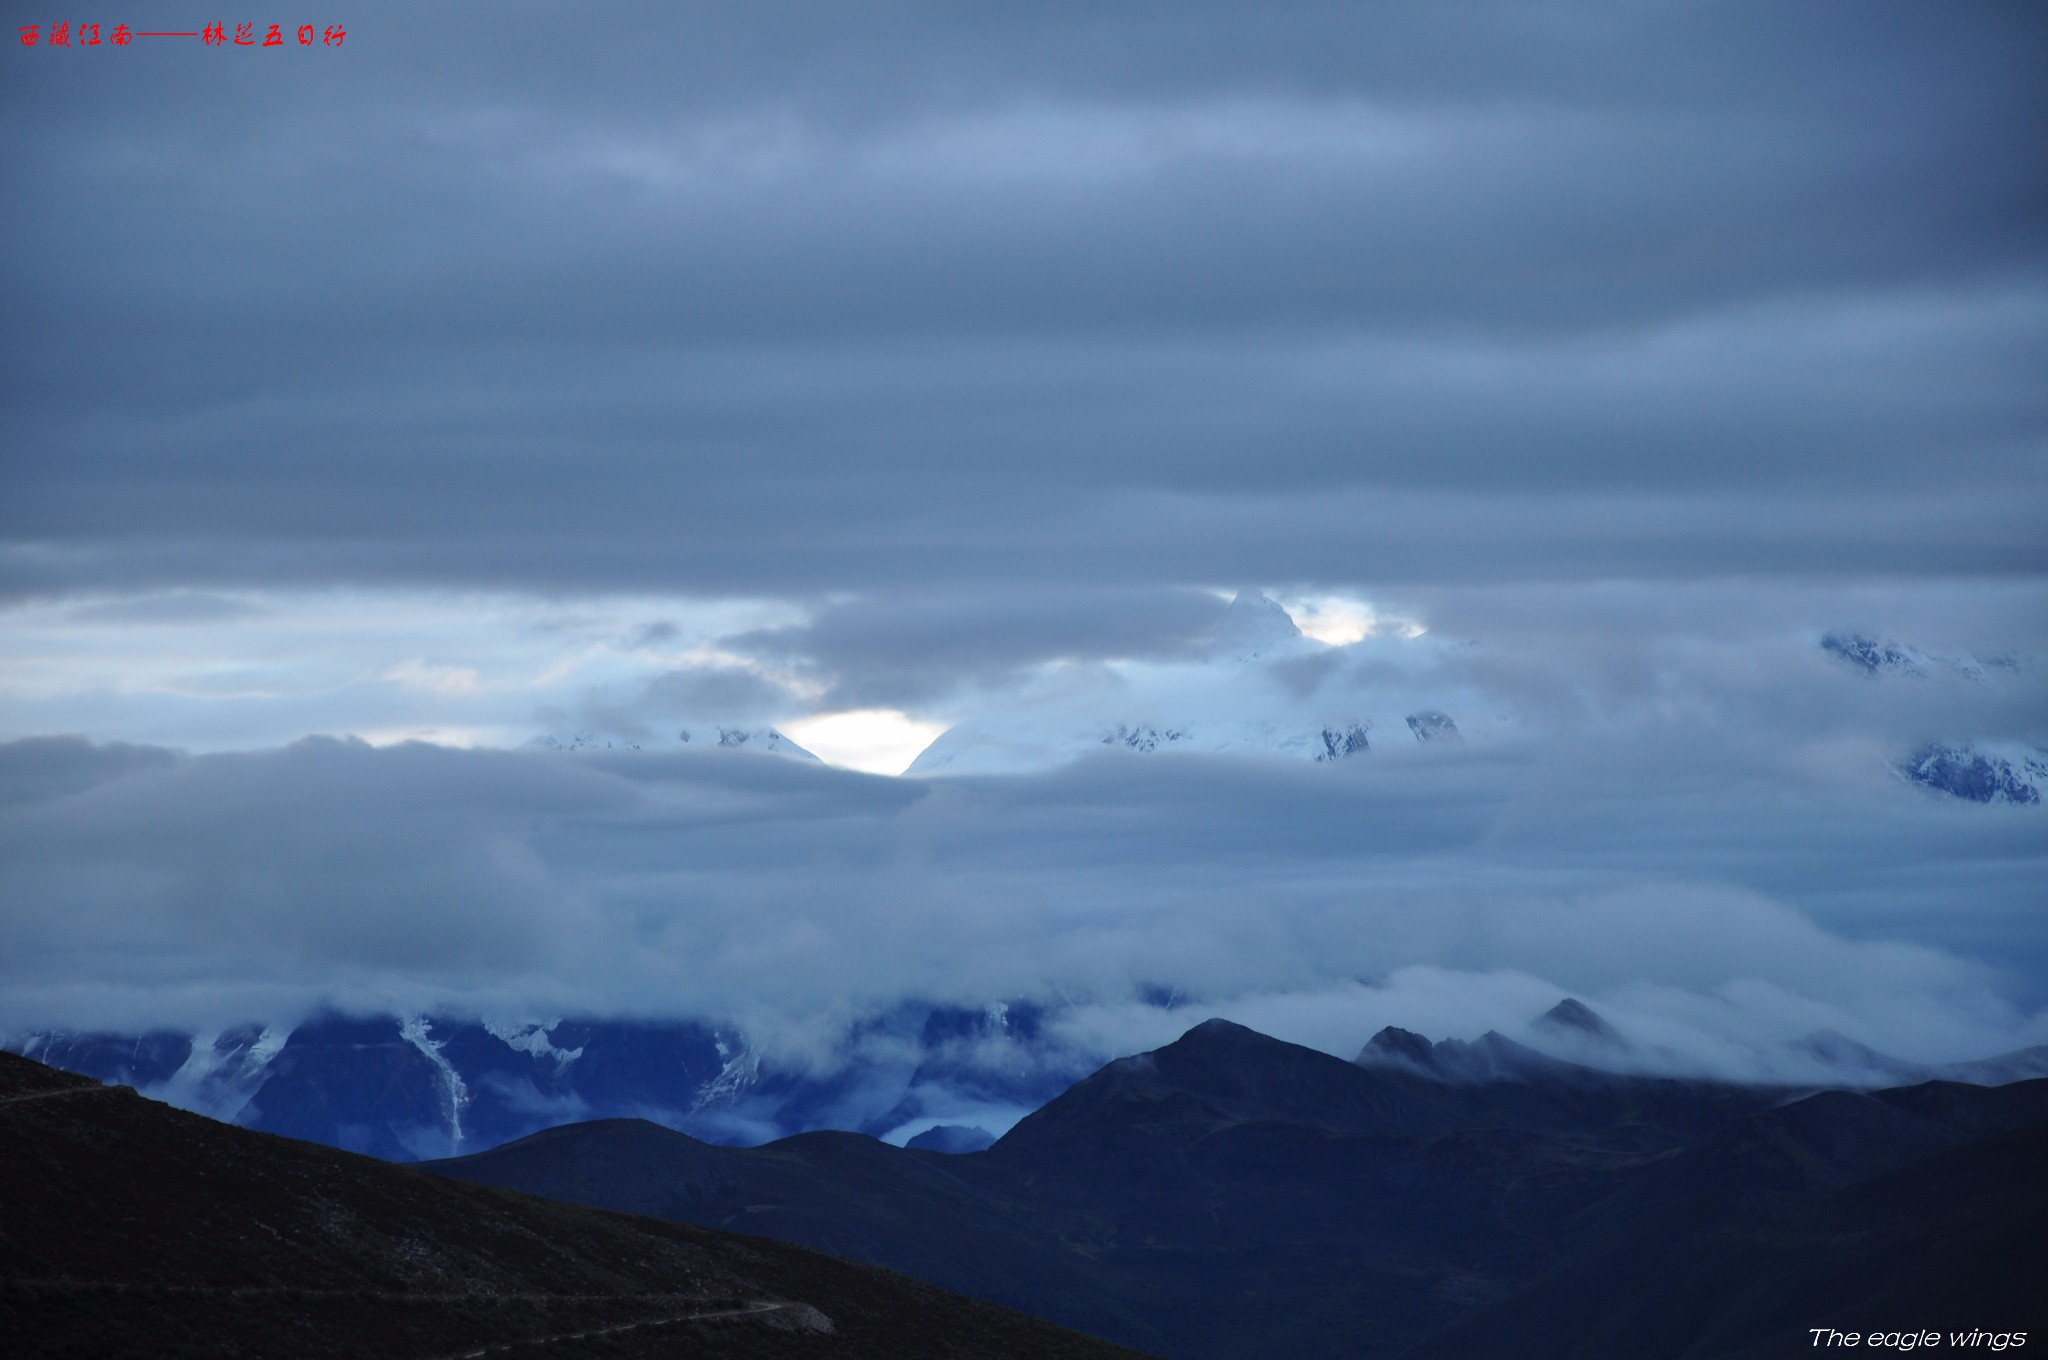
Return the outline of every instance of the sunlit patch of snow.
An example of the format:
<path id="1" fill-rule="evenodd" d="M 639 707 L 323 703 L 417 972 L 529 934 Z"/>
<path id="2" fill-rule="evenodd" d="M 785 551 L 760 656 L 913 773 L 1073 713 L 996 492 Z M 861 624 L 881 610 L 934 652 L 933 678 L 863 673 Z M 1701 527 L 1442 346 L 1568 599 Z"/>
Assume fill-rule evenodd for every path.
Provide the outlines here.
<path id="1" fill-rule="evenodd" d="M 827 763 L 877 774 L 900 775 L 947 727 L 942 723 L 918 720 L 895 709 L 866 709 L 821 714 L 786 724 L 791 736 Z"/>

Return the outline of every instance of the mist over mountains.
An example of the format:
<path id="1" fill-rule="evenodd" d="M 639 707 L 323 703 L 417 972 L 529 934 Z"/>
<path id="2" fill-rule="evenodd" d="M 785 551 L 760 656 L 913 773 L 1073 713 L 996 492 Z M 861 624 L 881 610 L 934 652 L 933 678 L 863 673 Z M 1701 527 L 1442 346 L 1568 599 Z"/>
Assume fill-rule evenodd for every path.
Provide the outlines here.
<path id="1" fill-rule="evenodd" d="M 987 1144 L 1104 1061 L 1061 1033 L 1064 1014 L 1041 1007 L 996 1003 L 980 1011 L 910 1006 L 864 1025 L 833 1063 L 806 1068 L 757 1050 L 736 1030 L 696 1022 L 581 1020 L 512 1024 L 425 1017 L 318 1017 L 296 1028 L 192 1034 L 16 1033 L 3 1046 L 23 1056 L 99 1078 L 231 1123 L 395 1160 L 448 1157 L 485 1149 L 564 1123 L 623 1118 L 648 1121 L 717 1144 L 750 1146 L 822 1128 L 858 1132 L 902 1146 L 969 1152 Z M 1699 1079 L 1686 1055 L 1641 1044 L 1574 998 L 1511 1027 L 1522 1042 L 1490 1030 L 1475 1039 L 1430 1042 L 1409 1029 L 1386 1026 L 1355 1057 L 1358 1064 L 1452 1085 L 1681 1073 Z M 1913 1063 L 1823 1029 L 1747 1056 L 1761 1088 L 1794 1094 L 1820 1087 L 1859 1089 L 1940 1080 L 1995 1086 L 2048 1075 L 2048 1044 L 1951 1064 Z M 1160 1024 L 1180 1023 L 1188 1011 L 1154 998 Z"/>
<path id="2" fill-rule="evenodd" d="M 2048 1080 L 1984 1087 L 1937 1081 L 1855 1094 L 1611 1074 L 1543 1055 L 1492 1032 L 1469 1044 L 1383 1029 L 1352 1063 L 1210 1019 L 1161 1048 L 1113 1060 L 1025 1118 L 984 1152 L 904 1152 L 841 1133 L 810 1133 L 754 1149 L 719 1149 L 641 1120 L 611 1120 L 560 1128 L 432 1168 L 462 1179 L 708 1226 L 742 1227 L 893 1268 L 1180 1360 L 1285 1352 L 1296 1356 L 1690 1354 L 1710 1357 L 1787 1352 L 1812 1325 L 1955 1327 L 1982 1313 L 2007 1337 L 2023 1328 L 2039 1269 L 2027 1241 L 2048 1207 L 2040 1154 Z M 1601 1036 L 1598 1014 L 1573 1001 L 1546 1012 L 1548 1025 Z"/>
<path id="3" fill-rule="evenodd" d="M 1515 722 L 1476 687 L 1445 673 L 1436 644 L 1419 644 L 1397 626 L 1385 645 L 1371 650 L 1380 672 L 1351 685 L 1326 683 L 1330 648 L 1304 636 L 1287 610 L 1261 592 L 1239 591 L 1208 634 L 1194 642 L 1187 657 L 1128 663 L 1089 672 L 1057 666 L 1006 697 L 999 710 L 971 712 L 940 735 L 908 768 L 910 776 L 1016 773 L 1049 768 L 1100 750 L 1282 756 L 1325 763 L 1364 755 L 1378 742 L 1456 742 L 1463 737 L 1457 721 L 1436 705 L 1448 703 L 1464 708 L 1467 726 L 1490 734 Z"/>
<path id="4" fill-rule="evenodd" d="M 1178 655 L 1045 671 L 980 717 L 966 715 L 920 758 L 933 774 L 892 781 L 774 755 L 780 729 L 693 719 L 700 742 L 644 746 L 591 733 L 511 752 L 311 739 L 278 750 L 204 754 L 44 737 L 0 746 L 0 877 L 9 905 L 8 1043 L 79 1043 L 80 1065 L 232 1118 L 247 1103 L 273 1126 L 399 1156 L 460 1149 L 458 1109 L 502 1137 L 563 1117 L 635 1112 L 741 1142 L 822 1126 L 907 1138 L 937 1125 L 1000 1128 L 1096 1063 L 1167 1037 L 1179 1008 L 1196 1004 L 1335 1054 L 1386 1023 L 1465 1036 L 1521 1026 L 1563 992 L 1589 997 L 1636 1038 L 1635 1069 L 1765 1080 L 1862 1080 L 1853 1045 L 1888 1056 L 1861 1071 L 1933 1071 L 2048 1041 L 2033 972 L 2042 846 L 2024 735 L 2040 717 L 2033 662 L 2015 654 L 1995 664 L 1840 631 L 1701 652 L 1672 640 L 1635 658 L 1654 680 L 1392 624 L 1336 647 L 1307 637 L 1273 600 L 1248 590 L 1202 618 Z M 324 1051 L 378 1053 L 394 1074 L 387 1113 L 320 1112 L 281 1075 Z M 624 1079 L 559 1085 L 545 1068 L 609 1045 L 669 1052 L 661 1078 L 629 1104 Z M 1031 1032 L 987 1029 L 994 1008 Z"/>
<path id="5" fill-rule="evenodd" d="M 1135 1343 L 1207 1317 L 1217 1351 L 1339 1354 L 1373 1318 L 1435 1354 L 1537 1360 L 1558 1319 L 1587 1322 L 1586 1353 L 1754 1360 L 1802 1310 L 1853 1309 L 1835 1268 L 1915 1299 L 1963 1299 L 2040 1226 L 2017 1111 L 2048 1034 L 2048 83 L 2048 23 L 2005 0 L 1374 6 L 1328 0 L 1019 5 L 611 0 L 595 8 L 351 0 L 328 42 L 243 43 L 26 21 L 0 78 L 0 313 L 0 1043 L 238 1123 L 180 1143 L 288 1177 L 262 1129 L 406 1160 L 617 1137 L 684 1170 L 685 1199 L 902 1247 L 864 1174 L 932 1209 L 929 1260 L 999 1220 L 1019 1177 L 1065 1187 L 978 1270 L 1015 1266 Z M 69 1095 L 19 1106 L 66 1136 L 89 1189 L 93 1121 L 54 1116 Z M 1385 1238 L 1355 1236 L 1365 1183 L 1389 1188 Z M 88 1297 L 37 1287 L 37 1306 L 93 1323 Z M 768 1165 L 776 1197 L 725 1197 Z"/>
<path id="6" fill-rule="evenodd" d="M 148 1354 L 165 1324 L 191 1328 L 193 1353 L 227 1355 L 300 1329 L 316 1355 L 374 1343 L 380 1354 L 442 1355 L 458 1337 L 532 1344 L 623 1338 L 624 1354 L 654 1354 L 680 1331 L 708 1355 L 812 1355 L 819 1336 L 849 1354 L 1108 1354 L 1021 1313 L 1178 1360 L 1256 1355 L 1572 1357 L 1594 1351 L 1750 1358 L 1806 1346 L 1811 1327 L 1985 1333 L 2010 1346 L 2028 1336 L 2040 1278 L 2034 1242 L 2048 1218 L 2048 1079 L 2011 1079 L 2048 1064 L 2048 1049 L 1981 1066 L 1971 1082 L 1924 1078 L 1857 1091 L 1621 1074 L 1546 1054 L 1493 1031 L 1468 1042 L 1384 1027 L 1349 1062 L 1210 1018 L 1158 1049 L 1117 1058 L 1061 1090 L 997 1139 L 901 1149 L 854 1133 L 815 1131 L 753 1147 L 721 1147 L 640 1117 L 571 1122 L 418 1171 L 219 1124 L 18 1057 L 0 1055 L 10 1226 L 0 1307 L 32 1344 L 92 1336 L 97 1354 Z M 1530 1021 L 1529 1032 L 1613 1054 L 1634 1042 L 1595 1009 L 1569 997 Z M 621 1073 L 619 1037 L 582 1028 L 573 1058 L 527 1030 L 494 1037 L 561 1067 L 587 1059 L 647 1090 L 650 1072 Z M 375 1049 L 375 1027 L 326 1027 L 320 1039 Z M 357 1054 L 355 1074 L 389 1083 L 374 1054 Z M 403 1042 L 436 1053 L 416 1021 L 400 1027 Z"/>

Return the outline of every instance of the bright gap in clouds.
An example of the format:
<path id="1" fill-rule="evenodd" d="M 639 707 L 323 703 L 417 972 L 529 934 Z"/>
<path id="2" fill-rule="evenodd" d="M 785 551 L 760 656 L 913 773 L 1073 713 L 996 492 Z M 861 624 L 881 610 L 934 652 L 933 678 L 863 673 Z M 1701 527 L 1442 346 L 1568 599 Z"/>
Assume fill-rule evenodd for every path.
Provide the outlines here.
<path id="1" fill-rule="evenodd" d="M 916 720 L 895 709 L 867 709 L 817 715 L 782 725 L 788 735 L 829 764 L 890 776 L 902 774 L 923 750 L 945 730 L 945 724 Z"/>
<path id="2" fill-rule="evenodd" d="M 1404 637 L 1418 636 L 1424 630 L 1410 621 L 1383 616 L 1368 602 L 1351 597 L 1325 594 L 1304 595 L 1268 590 L 1267 595 L 1285 609 L 1305 636 L 1331 646 L 1349 645 L 1387 629 L 1397 630 Z"/>

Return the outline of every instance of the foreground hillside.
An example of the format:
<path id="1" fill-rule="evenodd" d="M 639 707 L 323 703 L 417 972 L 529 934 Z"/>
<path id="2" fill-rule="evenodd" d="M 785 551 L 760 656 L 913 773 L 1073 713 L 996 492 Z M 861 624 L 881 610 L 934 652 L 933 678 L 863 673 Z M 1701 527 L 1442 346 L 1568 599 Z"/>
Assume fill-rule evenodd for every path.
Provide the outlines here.
<path id="1" fill-rule="evenodd" d="M 0 1055 L 0 1326 L 10 1357 L 438 1357 L 455 1355 L 790 1357 L 1053 1357 L 1057 1360 L 1112 1360 L 1131 1352 L 911 1280 L 781 1243 L 547 1202 L 218 1123 L 10 1055 Z"/>
<path id="2" fill-rule="evenodd" d="M 852 1134 L 806 1134 L 754 1149 L 718 1148 L 639 1120 L 564 1127 L 435 1168 L 476 1181 L 684 1221 L 760 1232 L 876 1263 L 1181 1360 L 1250 1360 L 1254 1357 L 1744 1357 L 1793 1353 L 1813 1325 L 2026 1329 L 2048 1282 L 2038 1242 L 2048 1239 L 2048 1080 L 1990 1088 L 1941 1081 L 1870 1093 L 1796 1091 L 1610 1074 L 1543 1057 L 1497 1036 L 1462 1045 L 1387 1030 L 1353 1063 L 1211 1020 L 1165 1048 L 1112 1063 L 1028 1117 L 987 1152 L 957 1155 L 901 1150 Z"/>

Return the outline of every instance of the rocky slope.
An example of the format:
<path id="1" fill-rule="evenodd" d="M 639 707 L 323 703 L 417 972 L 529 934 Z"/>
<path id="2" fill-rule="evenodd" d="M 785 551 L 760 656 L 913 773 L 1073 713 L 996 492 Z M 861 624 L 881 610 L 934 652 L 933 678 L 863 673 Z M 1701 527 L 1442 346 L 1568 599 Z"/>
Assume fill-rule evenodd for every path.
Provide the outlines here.
<path id="1" fill-rule="evenodd" d="M 1109 1360 L 1130 1352 L 901 1277 L 779 1243 L 538 1200 L 225 1125 L 9 1055 L 0 1055 L 0 1328 L 12 1357 L 432 1357 L 500 1350 L 537 1355 L 796 1357 L 995 1357 Z"/>

